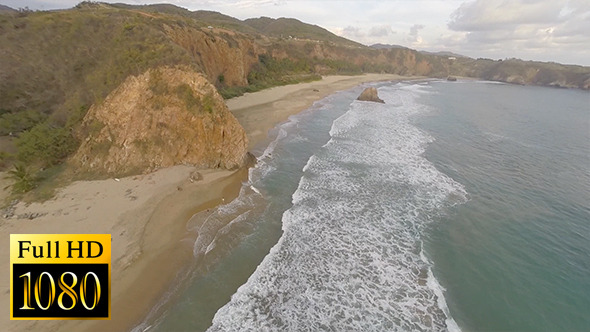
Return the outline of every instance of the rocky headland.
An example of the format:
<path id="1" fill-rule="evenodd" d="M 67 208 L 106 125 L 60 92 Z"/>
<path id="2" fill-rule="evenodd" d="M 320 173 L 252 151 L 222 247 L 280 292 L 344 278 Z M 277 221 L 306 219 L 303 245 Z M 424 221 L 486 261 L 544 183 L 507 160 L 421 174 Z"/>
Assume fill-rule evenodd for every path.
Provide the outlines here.
<path id="1" fill-rule="evenodd" d="M 159 67 L 148 71 L 142 75 L 129 77 L 102 102 L 92 107 L 83 119 L 78 135 L 82 143 L 70 161 L 78 170 L 108 174 L 123 174 L 142 173 L 165 167 L 181 164 L 186 164 L 204 168 L 216 168 L 233 169 L 245 165 L 248 157 L 247 151 L 248 143 L 245 131 L 228 109 L 224 101 L 215 88 L 204 76 L 188 68 Z"/>

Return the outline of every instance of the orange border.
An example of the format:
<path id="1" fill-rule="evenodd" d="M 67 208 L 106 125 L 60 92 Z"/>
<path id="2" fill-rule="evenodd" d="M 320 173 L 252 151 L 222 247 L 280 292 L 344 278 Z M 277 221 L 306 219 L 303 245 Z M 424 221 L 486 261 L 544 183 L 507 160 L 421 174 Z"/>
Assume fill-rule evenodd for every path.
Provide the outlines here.
<path id="1" fill-rule="evenodd" d="M 10 320 L 111 320 L 111 234 L 10 234 Z M 97 264 L 108 264 L 108 317 L 14 317 L 13 298 L 13 264 L 17 263 L 42 264 L 86 264 L 90 263 Z M 103 246 L 104 251 L 98 260 L 74 258 L 39 258 L 37 259 L 28 257 L 18 258 L 17 251 L 18 246 L 17 242 L 24 239 L 34 241 L 62 241 L 66 239 L 73 241 L 84 241 L 91 240 L 100 242 Z"/>

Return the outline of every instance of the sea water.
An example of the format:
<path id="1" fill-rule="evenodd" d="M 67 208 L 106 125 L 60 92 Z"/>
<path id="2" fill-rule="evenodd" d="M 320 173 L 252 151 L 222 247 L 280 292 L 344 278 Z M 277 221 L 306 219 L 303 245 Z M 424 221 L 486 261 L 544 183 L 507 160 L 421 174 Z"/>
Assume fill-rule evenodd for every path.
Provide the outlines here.
<path id="1" fill-rule="evenodd" d="M 385 104 L 355 101 L 364 86 L 334 94 L 274 129 L 272 144 L 255 152 L 260 157 L 238 199 L 208 217 L 204 225 L 227 224 L 213 237 L 199 237 L 195 244 L 195 259 L 218 255 L 215 265 L 190 277 L 164 313 L 149 318 L 136 330 L 169 331 L 402 331 L 514 330 L 525 331 L 584 330 L 590 329 L 590 159 L 590 100 L 587 92 L 515 86 L 486 82 L 426 82 L 375 84 Z"/>
<path id="2" fill-rule="evenodd" d="M 468 193 L 469 201 L 452 209 L 429 228 L 424 237 L 425 249 L 433 263 L 433 273 L 447 290 L 445 296 L 453 317 L 465 331 L 590 331 L 590 93 L 586 91 L 509 85 L 486 82 L 466 82 L 451 84 L 431 83 L 434 91 L 419 100 L 433 108 L 433 112 L 417 120 L 416 124 L 436 138 L 423 155 L 441 171 L 463 185 Z"/>

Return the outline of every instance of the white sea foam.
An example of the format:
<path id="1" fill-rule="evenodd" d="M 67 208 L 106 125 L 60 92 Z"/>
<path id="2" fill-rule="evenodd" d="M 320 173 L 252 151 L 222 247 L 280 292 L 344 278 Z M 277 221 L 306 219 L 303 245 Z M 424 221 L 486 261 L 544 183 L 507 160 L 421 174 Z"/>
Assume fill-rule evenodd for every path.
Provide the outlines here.
<path id="1" fill-rule="evenodd" d="M 210 331 L 442 331 L 459 329 L 448 313 L 444 297 L 444 291 L 432 274 L 430 263 L 422 252 L 421 237 L 424 228 L 441 209 L 448 205 L 448 197 L 465 201 L 466 194 L 462 186 L 440 172 L 422 156 L 427 144 L 434 139 L 411 124 L 411 117 L 429 111 L 417 101 L 417 95 L 428 92 L 428 86 L 399 85 L 378 89 L 386 105 L 356 101 L 351 104 L 350 110 L 334 122 L 330 131 L 331 140 L 308 160 L 298 187 L 292 198 L 293 206 L 282 215 L 283 235 L 249 279 L 234 295 L 229 303 L 217 312 Z"/>

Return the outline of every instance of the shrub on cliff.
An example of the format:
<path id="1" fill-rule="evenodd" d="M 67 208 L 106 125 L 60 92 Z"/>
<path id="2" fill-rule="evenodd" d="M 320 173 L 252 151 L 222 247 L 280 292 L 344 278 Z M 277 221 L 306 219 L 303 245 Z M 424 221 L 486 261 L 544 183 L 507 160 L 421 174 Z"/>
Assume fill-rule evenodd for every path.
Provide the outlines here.
<path id="1" fill-rule="evenodd" d="M 320 75 L 314 72 L 311 62 L 307 59 L 300 59 L 294 60 L 287 58 L 281 59 L 277 59 L 267 54 L 261 54 L 258 58 L 258 62 L 252 66 L 247 76 L 248 86 L 227 86 L 223 83 L 225 79 L 218 78 L 218 84 L 219 92 L 225 100 L 227 99 L 239 96 L 246 92 L 255 92 L 269 87 L 308 82 L 321 79 Z"/>
<path id="2" fill-rule="evenodd" d="M 22 194 L 27 192 L 35 188 L 38 181 L 36 176 L 31 172 L 29 168 L 22 164 L 16 164 L 13 169 L 8 171 L 8 178 L 14 181 L 10 186 L 13 193 L 16 194 Z"/>
<path id="3" fill-rule="evenodd" d="M 0 116 L 0 135 L 7 135 L 20 132 L 24 130 L 27 130 L 33 127 L 47 118 L 45 114 L 37 111 L 31 110 L 27 110 L 21 112 L 13 113 L 9 112 L 5 113 Z"/>
<path id="4" fill-rule="evenodd" d="M 28 131 L 23 132 L 16 141 L 16 145 L 18 149 L 17 157 L 23 163 L 40 165 L 42 167 L 48 167 L 56 165 L 62 161 L 75 150 L 77 143 L 67 128 L 56 127 L 45 122 L 35 126 Z"/>

